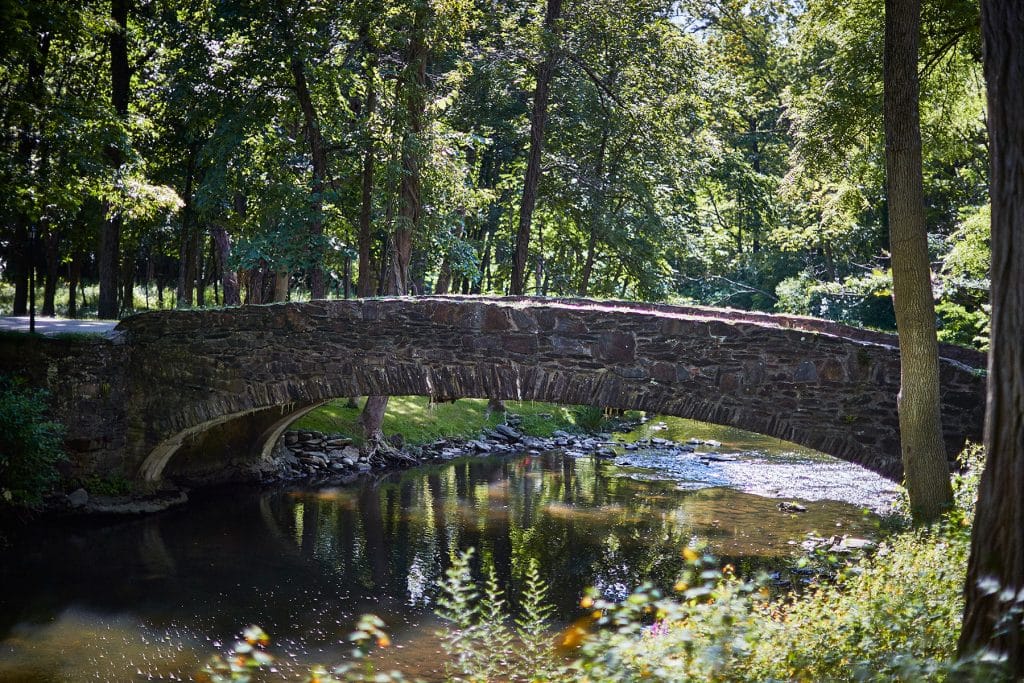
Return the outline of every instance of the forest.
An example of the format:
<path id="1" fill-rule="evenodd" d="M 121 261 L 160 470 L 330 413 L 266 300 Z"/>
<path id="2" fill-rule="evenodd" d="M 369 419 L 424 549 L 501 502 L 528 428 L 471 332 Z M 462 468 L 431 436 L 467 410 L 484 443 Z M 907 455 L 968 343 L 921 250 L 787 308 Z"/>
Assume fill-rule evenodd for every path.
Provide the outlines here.
<path id="1" fill-rule="evenodd" d="M 0 2 L 0 114 L 3 120 L 0 207 L 1 309 L 16 315 L 27 313 L 29 271 L 35 270 L 42 314 L 118 318 L 136 310 L 391 294 L 529 294 L 668 301 L 807 314 L 880 329 L 894 329 L 882 122 L 884 12 L 881 0 L 790 2 L 779 0 L 497 0 L 306 0 L 41 0 Z M 923 7 L 919 66 L 924 195 L 940 340 L 985 348 L 988 332 L 988 153 L 978 5 L 964 0 L 942 0 Z"/>

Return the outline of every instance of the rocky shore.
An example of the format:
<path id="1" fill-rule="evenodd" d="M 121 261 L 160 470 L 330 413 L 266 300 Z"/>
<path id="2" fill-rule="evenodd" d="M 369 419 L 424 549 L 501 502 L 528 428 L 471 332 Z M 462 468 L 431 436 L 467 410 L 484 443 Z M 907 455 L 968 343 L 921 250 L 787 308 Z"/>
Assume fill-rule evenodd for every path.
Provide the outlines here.
<path id="1" fill-rule="evenodd" d="M 308 431 L 290 431 L 285 433 L 275 453 L 274 464 L 265 470 L 264 481 L 276 480 L 283 481 L 307 480 L 314 484 L 350 482 L 362 474 L 383 471 L 463 457 L 518 454 L 522 453 L 534 455 L 556 449 L 564 450 L 570 456 L 594 455 L 598 457 L 616 457 L 616 447 L 632 450 L 642 447 L 652 448 L 678 449 L 687 447 L 661 438 L 630 444 L 613 440 L 611 433 L 577 434 L 556 430 L 550 438 L 527 435 L 521 430 L 521 419 L 510 414 L 504 423 L 482 431 L 474 438 L 446 438 L 422 445 L 404 445 L 398 440 L 392 440 L 393 452 L 362 453 L 348 437 Z M 616 426 L 627 428 L 634 426 L 630 423 Z"/>

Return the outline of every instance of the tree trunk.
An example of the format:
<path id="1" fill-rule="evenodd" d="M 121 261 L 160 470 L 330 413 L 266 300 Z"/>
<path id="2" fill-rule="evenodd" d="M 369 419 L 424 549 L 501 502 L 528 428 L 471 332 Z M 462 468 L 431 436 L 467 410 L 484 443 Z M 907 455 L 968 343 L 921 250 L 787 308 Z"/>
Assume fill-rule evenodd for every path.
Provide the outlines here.
<path id="1" fill-rule="evenodd" d="M 216 248 L 218 261 L 221 269 L 221 282 L 223 290 L 223 305 L 228 306 L 235 306 L 241 304 L 239 285 L 236 272 L 230 267 L 231 259 L 231 239 L 224 225 L 215 225 L 210 228 Z"/>
<path id="2" fill-rule="evenodd" d="M 290 273 L 286 270 L 275 272 L 273 295 L 271 300 L 274 302 L 283 302 L 288 301 L 289 295 L 289 287 Z"/>
<path id="3" fill-rule="evenodd" d="M 406 58 L 406 64 L 398 81 L 398 94 L 404 105 L 406 121 L 401 147 L 401 177 L 399 193 L 399 205 L 392 243 L 392 260 L 387 293 L 394 295 L 408 295 L 411 291 L 410 269 L 411 265 L 413 237 L 419 227 L 421 212 L 421 177 L 420 172 L 424 150 L 423 132 L 426 103 L 426 71 L 428 52 L 425 36 L 429 8 L 428 3 L 417 3 Z"/>
<path id="4" fill-rule="evenodd" d="M 321 241 L 323 234 L 323 199 L 324 185 L 327 174 L 327 150 L 322 134 L 317 113 L 313 104 L 307 81 L 304 62 L 300 57 L 293 55 L 290 61 L 290 65 L 295 87 L 296 96 L 303 114 L 306 137 L 309 144 L 313 169 L 313 176 L 311 186 L 311 207 L 310 233 L 312 246 L 310 279 L 311 283 L 311 299 L 323 299 L 326 294 L 323 266 L 324 256 Z"/>
<path id="5" fill-rule="evenodd" d="M 600 223 L 604 218 L 602 208 L 604 201 L 604 166 L 609 132 L 608 127 L 603 127 L 595 166 L 594 185 L 591 203 L 589 234 L 586 257 L 577 294 L 580 298 L 587 296 L 596 254 L 597 237 L 600 227 Z"/>
<path id="6" fill-rule="evenodd" d="M 407 120 L 401 148 L 402 174 L 399 193 L 399 209 L 394 231 L 391 267 L 387 282 L 387 295 L 405 295 L 409 292 L 413 234 L 419 226 L 421 208 L 420 197 L 420 171 L 423 148 L 422 132 L 426 103 L 426 71 L 428 52 L 425 36 L 429 7 L 427 3 L 417 3 L 406 57 L 406 65 L 399 79 L 397 86 L 399 96 L 404 103 Z M 388 401 L 388 396 L 368 396 L 361 417 L 365 446 L 368 452 L 392 451 L 383 436 L 382 423 Z"/>
<path id="7" fill-rule="evenodd" d="M 60 236 L 52 226 L 46 231 L 45 242 L 45 254 L 46 272 L 43 301 L 41 315 L 46 316 L 55 316 L 55 296 L 59 272 L 60 261 L 59 256 L 59 248 Z"/>
<path id="8" fill-rule="evenodd" d="M 69 270 L 69 279 L 68 317 L 73 319 L 78 317 L 78 312 L 76 296 L 77 296 L 77 288 L 80 280 L 83 257 L 80 251 L 75 250 L 72 259 Z"/>
<path id="9" fill-rule="evenodd" d="M 376 85 L 375 81 L 376 53 L 372 45 L 368 50 L 366 72 L 367 84 L 366 103 L 363 130 L 365 136 L 364 143 L 361 182 L 361 198 L 357 240 L 358 244 L 358 274 L 357 297 L 369 297 L 374 295 L 376 289 L 371 249 L 372 245 L 372 219 L 375 152 L 375 144 L 372 125 L 376 104 Z M 361 31 L 364 37 L 369 35 L 369 28 L 365 26 Z"/>
<path id="10" fill-rule="evenodd" d="M 195 149 L 190 149 L 188 154 L 183 191 L 184 204 L 181 215 L 181 234 L 179 248 L 179 266 L 176 299 L 178 308 L 187 308 L 192 306 L 192 285 L 195 275 L 194 267 L 196 258 L 193 235 L 193 188 L 195 172 L 196 156 Z"/>
<path id="11" fill-rule="evenodd" d="M 128 57 L 127 26 L 128 9 L 130 0 L 111 0 L 111 17 L 114 28 L 109 35 L 111 63 L 111 101 L 116 114 L 124 126 L 128 126 L 128 112 L 131 72 Z M 120 264 L 120 241 L 122 226 L 122 217 L 120 211 L 111 211 L 101 227 L 100 248 L 98 257 L 99 283 L 98 317 L 109 319 L 118 318 L 118 271 Z M 119 173 L 123 162 L 123 152 L 116 144 L 108 148 L 108 156 L 115 173 Z"/>
<path id="12" fill-rule="evenodd" d="M 193 251 L 195 255 L 195 272 L 194 281 L 196 306 L 201 308 L 205 306 L 205 294 L 206 274 L 207 268 L 205 264 L 205 251 L 203 247 L 203 230 L 198 227 L 193 234 Z"/>
<path id="13" fill-rule="evenodd" d="M 120 305 L 121 314 L 134 311 L 135 260 L 136 256 L 135 252 L 128 252 L 124 257 L 121 267 L 121 273 L 120 284 L 121 288 Z"/>
<path id="14" fill-rule="evenodd" d="M 966 603 L 959 651 L 965 655 L 987 647 L 1005 656 L 1010 680 L 1024 679 L 1024 624 L 1020 598 L 1024 589 L 1024 386 L 1024 236 L 1024 87 L 1024 43 L 1024 14 L 1016 0 L 982 0 L 982 18 L 990 148 L 991 244 L 991 300 L 992 310 L 985 440 L 987 463 L 980 484 L 965 591 Z M 994 582 L 995 590 L 986 588 L 985 584 Z"/>
<path id="15" fill-rule="evenodd" d="M 898 399 L 901 445 L 905 482 L 915 523 L 920 524 L 937 521 L 953 501 L 941 424 L 936 322 L 928 256 L 924 208 L 919 114 L 918 53 L 920 17 L 920 0 L 885 0 L 884 108 L 889 221 L 894 303 L 901 358 L 901 387 Z"/>
<path id="16" fill-rule="evenodd" d="M 530 124 L 530 144 L 518 225 L 510 292 L 514 295 L 521 295 L 525 293 L 525 279 L 533 212 L 535 208 L 541 169 L 541 160 L 550 86 L 558 56 L 558 38 L 555 28 L 561 14 L 562 0 L 547 0 L 544 26 L 546 38 L 551 41 L 544 61 L 540 66 L 537 73 Z"/>

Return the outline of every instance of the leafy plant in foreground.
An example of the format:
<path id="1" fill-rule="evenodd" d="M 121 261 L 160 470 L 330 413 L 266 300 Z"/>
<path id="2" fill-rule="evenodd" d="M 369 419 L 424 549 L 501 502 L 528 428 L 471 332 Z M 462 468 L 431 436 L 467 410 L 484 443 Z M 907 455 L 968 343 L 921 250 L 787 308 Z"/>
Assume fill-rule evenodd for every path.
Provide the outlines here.
<path id="1" fill-rule="evenodd" d="M 63 426 L 46 418 L 48 393 L 44 390 L 29 388 L 19 380 L 0 376 L 0 494 L 6 502 L 21 505 L 37 504 L 58 479 L 57 464 L 66 458 L 62 448 Z"/>

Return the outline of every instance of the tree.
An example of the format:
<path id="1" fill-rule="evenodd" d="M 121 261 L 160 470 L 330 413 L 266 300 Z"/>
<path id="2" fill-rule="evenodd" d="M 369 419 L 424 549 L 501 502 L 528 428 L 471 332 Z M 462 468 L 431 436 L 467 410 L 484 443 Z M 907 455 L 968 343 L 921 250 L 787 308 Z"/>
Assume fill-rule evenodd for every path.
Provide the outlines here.
<path id="1" fill-rule="evenodd" d="M 952 503 L 952 492 L 941 424 L 937 341 L 924 209 L 919 112 L 918 53 L 920 14 L 920 0 L 886 0 L 884 63 L 884 109 L 889 222 L 893 277 L 893 294 L 901 358 L 901 387 L 898 399 L 901 446 L 905 480 L 914 521 L 921 524 L 936 521 Z"/>
<path id="2" fill-rule="evenodd" d="M 515 254 L 511 279 L 510 292 L 515 295 L 525 294 L 526 269 L 532 220 L 536 204 L 541 171 L 541 161 L 551 81 L 559 58 L 557 28 L 562 10 L 562 0 L 547 0 L 544 27 L 547 46 L 544 58 L 537 70 L 532 112 L 530 118 L 530 142 L 515 243 Z"/>
<path id="3" fill-rule="evenodd" d="M 1005 656 L 1010 676 L 1016 681 L 1024 676 L 1024 495 L 1024 345 L 1020 344 L 1024 334 L 1024 87 L 1024 14 L 1015 0 L 986 0 L 982 3 L 985 73 L 988 90 L 988 124 L 991 154 L 991 281 L 992 323 L 985 437 L 987 462 L 980 484 L 965 591 L 966 601 L 959 651 L 966 654 L 988 647 Z"/>
<path id="4" fill-rule="evenodd" d="M 131 73 L 128 57 L 128 22 L 129 0 L 112 0 L 111 9 L 112 28 L 109 39 L 110 43 L 111 102 L 116 116 L 123 127 L 122 136 L 127 132 Z M 111 209 L 101 231 L 99 251 L 99 264 L 100 286 L 98 310 L 98 317 L 112 319 L 118 317 L 118 271 L 120 260 L 120 246 L 123 217 L 115 207 Z M 108 154 L 115 178 L 115 185 L 119 184 L 124 158 L 123 144 L 120 140 L 110 146 Z"/>

